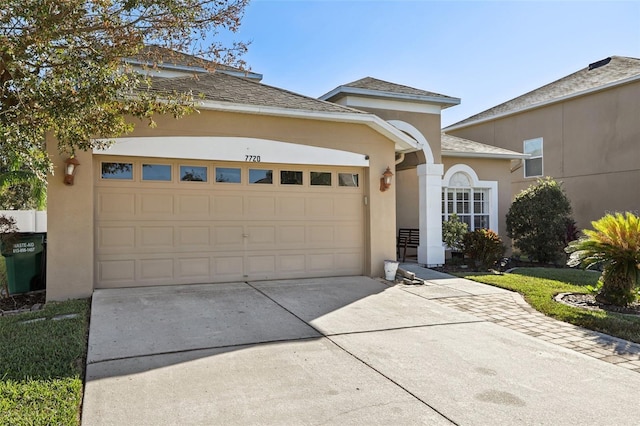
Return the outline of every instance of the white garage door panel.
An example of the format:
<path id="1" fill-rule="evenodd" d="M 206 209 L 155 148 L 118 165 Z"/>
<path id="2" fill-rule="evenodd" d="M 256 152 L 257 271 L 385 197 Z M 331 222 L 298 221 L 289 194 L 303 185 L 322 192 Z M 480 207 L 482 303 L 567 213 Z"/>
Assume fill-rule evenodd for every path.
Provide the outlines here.
<path id="1" fill-rule="evenodd" d="M 204 182 L 178 182 L 176 176 L 169 182 L 143 182 L 135 171 L 144 163 L 171 164 L 174 171 L 179 170 L 180 162 L 161 159 L 128 159 L 103 157 L 96 160 L 98 171 L 101 166 L 100 161 L 131 162 L 134 168 L 133 177 L 130 181 L 96 179 L 96 239 L 96 287 L 101 288 L 147 285 L 179 284 L 362 274 L 363 270 L 364 248 L 364 209 L 362 187 L 338 187 L 337 172 L 357 173 L 364 177 L 361 169 L 346 168 L 286 166 L 286 170 L 303 170 L 305 185 L 247 185 L 246 181 L 251 165 L 232 163 L 197 163 L 208 167 L 210 181 L 215 167 L 242 168 L 243 184 Z M 331 172 L 334 185 L 330 187 L 316 187 L 308 185 L 310 170 Z M 276 165 L 261 166 L 274 169 L 276 181 L 280 173 Z"/>

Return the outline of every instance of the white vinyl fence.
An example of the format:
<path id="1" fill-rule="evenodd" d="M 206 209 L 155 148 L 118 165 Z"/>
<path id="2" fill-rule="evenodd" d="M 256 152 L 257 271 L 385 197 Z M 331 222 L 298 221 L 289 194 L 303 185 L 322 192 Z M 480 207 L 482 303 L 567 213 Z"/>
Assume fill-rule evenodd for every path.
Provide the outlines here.
<path id="1" fill-rule="evenodd" d="M 0 216 L 13 217 L 16 221 L 19 232 L 47 232 L 47 211 L 25 210 L 0 210 Z"/>

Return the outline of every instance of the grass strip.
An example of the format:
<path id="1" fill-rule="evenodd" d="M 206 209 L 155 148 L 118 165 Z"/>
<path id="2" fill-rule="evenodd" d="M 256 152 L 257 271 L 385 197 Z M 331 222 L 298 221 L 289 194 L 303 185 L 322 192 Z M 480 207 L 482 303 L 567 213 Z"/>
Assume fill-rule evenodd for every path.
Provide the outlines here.
<path id="1" fill-rule="evenodd" d="M 89 301 L 85 299 L 56 303 L 47 303 L 43 310 L 0 318 L 0 425 L 78 425 L 80 421 L 80 410 L 87 344 Z M 53 319 L 57 316 L 76 314 L 75 318 Z"/>
<path id="2" fill-rule="evenodd" d="M 640 343 L 640 317 L 603 311 L 594 311 L 570 306 L 557 302 L 552 298 L 559 293 L 589 293 L 589 286 L 595 286 L 600 274 L 594 272 L 570 269 L 550 268 L 518 268 L 511 273 L 502 275 L 469 273 L 458 275 L 468 279 L 510 290 L 520 293 L 531 306 L 543 314 L 565 322 L 627 340 Z"/>

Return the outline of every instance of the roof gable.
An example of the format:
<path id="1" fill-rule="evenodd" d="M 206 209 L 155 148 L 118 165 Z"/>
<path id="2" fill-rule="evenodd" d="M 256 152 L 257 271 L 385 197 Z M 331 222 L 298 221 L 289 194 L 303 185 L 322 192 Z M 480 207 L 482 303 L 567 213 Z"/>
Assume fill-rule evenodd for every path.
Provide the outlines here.
<path id="1" fill-rule="evenodd" d="M 344 96 L 353 95 L 376 98 L 383 98 L 397 100 L 440 104 L 445 107 L 460 104 L 460 99 L 444 95 L 386 81 L 370 77 L 366 77 L 338 87 L 320 97 L 320 99 L 335 102 Z"/>
<path id="2" fill-rule="evenodd" d="M 451 125 L 446 128 L 446 130 L 463 127 L 481 121 L 485 121 L 497 117 L 533 108 L 550 102 L 557 101 L 582 94 L 589 91 L 624 83 L 630 79 L 640 78 L 640 59 L 628 57 L 614 56 L 595 62 L 574 73 L 520 96 Z"/>

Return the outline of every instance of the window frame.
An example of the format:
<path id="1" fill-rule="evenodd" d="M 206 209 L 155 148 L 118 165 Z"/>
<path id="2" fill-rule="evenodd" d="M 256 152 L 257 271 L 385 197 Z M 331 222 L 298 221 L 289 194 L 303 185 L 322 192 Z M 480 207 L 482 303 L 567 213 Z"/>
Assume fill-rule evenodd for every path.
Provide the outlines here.
<path id="1" fill-rule="evenodd" d="M 523 172 L 524 178 L 536 178 L 544 176 L 544 140 L 541 136 L 536 138 L 528 139 L 523 141 L 523 153 L 528 155 L 527 148 L 527 144 L 530 143 L 540 141 L 540 155 L 536 156 L 531 156 L 524 159 Z M 529 161 L 540 159 L 540 175 L 527 174 L 528 169 L 527 165 Z"/>
<path id="2" fill-rule="evenodd" d="M 477 187 L 451 187 L 443 186 L 441 195 L 442 205 L 442 220 L 443 222 L 449 219 L 451 215 L 456 214 L 460 220 L 468 225 L 468 230 L 472 231 L 476 229 L 490 229 L 491 219 L 491 207 L 490 202 L 491 192 L 491 188 Z M 475 228 L 476 218 L 484 221 L 488 224 L 486 228 Z M 476 212 L 475 203 L 482 202 L 484 207 L 482 212 Z M 462 212 L 458 212 L 457 206 L 460 203 L 468 209 L 468 213 Z M 475 201 L 475 194 L 482 194 L 482 201 Z M 449 202 L 453 207 L 453 211 L 449 211 Z M 463 197 L 465 193 L 469 196 L 467 198 Z M 460 199 L 457 195 L 463 195 Z M 452 198 L 448 199 L 451 194 Z M 468 221 L 463 219 L 468 218 Z"/>
<path id="3" fill-rule="evenodd" d="M 136 172 L 135 171 L 136 167 L 136 163 L 133 161 L 130 162 L 126 161 L 112 161 L 100 160 L 100 179 L 106 181 L 126 181 L 130 182 L 135 180 L 136 176 Z M 131 167 L 129 171 L 131 175 L 130 177 L 118 177 L 118 175 L 112 175 L 112 177 L 105 177 L 104 168 L 105 164 L 114 164 L 127 165 Z"/>
<path id="4" fill-rule="evenodd" d="M 173 164 L 169 163 L 162 163 L 146 162 L 142 161 L 140 164 L 140 180 L 143 182 L 147 182 L 151 183 L 156 182 L 173 182 Z M 169 179 L 155 179 L 145 178 L 145 166 L 164 166 L 169 168 Z"/>
<path id="5" fill-rule="evenodd" d="M 207 184 L 210 182 L 210 174 L 209 165 L 179 164 L 178 165 L 178 182 L 182 183 L 186 183 Z M 204 170 L 205 174 L 205 180 L 183 180 L 183 168 L 190 168 L 193 170 L 196 168 Z"/>

